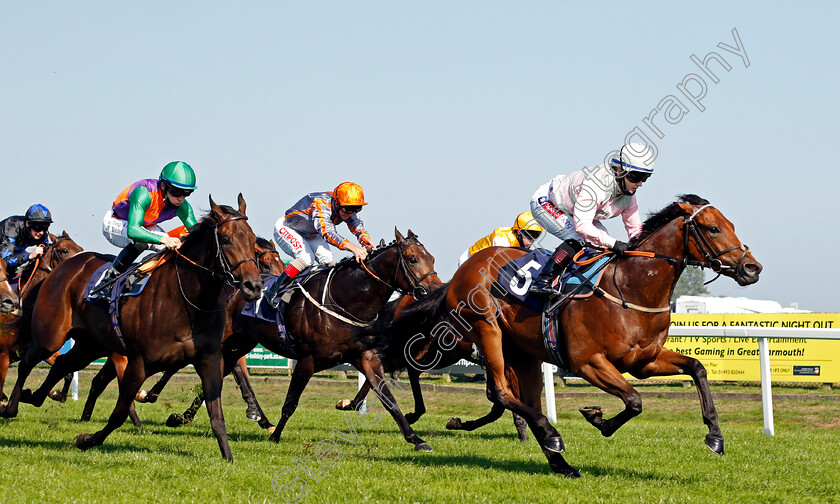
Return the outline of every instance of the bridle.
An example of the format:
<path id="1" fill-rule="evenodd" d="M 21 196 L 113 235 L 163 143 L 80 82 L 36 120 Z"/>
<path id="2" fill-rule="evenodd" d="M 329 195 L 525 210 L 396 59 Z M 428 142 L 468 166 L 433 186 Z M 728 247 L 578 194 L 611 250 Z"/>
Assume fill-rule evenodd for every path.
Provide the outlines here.
<path id="1" fill-rule="evenodd" d="M 222 281 L 225 284 L 235 289 L 241 282 L 235 279 L 233 272 L 240 266 L 245 263 L 253 261 L 259 270 L 259 266 L 255 256 L 251 256 L 239 261 L 232 266 L 227 258 L 224 254 L 219 239 L 219 228 L 225 223 L 238 220 L 247 220 L 248 216 L 243 215 L 228 218 L 214 225 L 214 238 L 216 245 L 216 257 L 222 269 L 221 273 L 212 268 L 208 268 L 183 255 L 178 249 L 175 249 L 176 254 L 191 264 L 205 271 L 215 278 Z M 182 285 L 177 261 L 176 259 L 175 264 L 179 288 L 182 296 L 192 307 L 202 311 L 206 311 L 197 306 L 188 299 Z M 232 293 L 228 301 L 233 297 Z"/>
<path id="2" fill-rule="evenodd" d="M 36 271 L 43 271 L 48 274 L 53 271 L 54 268 L 48 264 L 39 256 L 36 260 L 35 266 L 34 266 L 26 283 L 22 287 L 18 285 L 21 296 L 28 286 Z M 64 260 L 58 250 L 58 244 L 62 242 L 62 241 L 71 240 L 71 238 L 64 236 L 58 236 L 55 241 L 48 244 L 49 250 L 50 261 L 53 265 L 57 265 Z M 0 280 L 0 282 L 8 279 L 6 278 L 0 279 Z"/>
<path id="3" fill-rule="evenodd" d="M 417 299 L 424 297 L 429 293 L 428 289 L 419 284 L 424 280 L 437 272 L 433 270 L 418 278 L 411 270 L 406 263 L 403 253 L 413 245 L 408 245 L 404 250 L 399 243 L 396 243 L 397 250 L 398 264 L 390 283 L 383 280 L 371 271 L 363 261 L 362 265 L 365 271 L 378 281 L 393 290 L 399 292 L 404 295 L 410 295 Z M 407 291 L 396 285 L 397 275 L 400 271 L 408 281 L 410 287 Z M 416 245 L 422 245 L 418 240 Z"/>
<path id="4" fill-rule="evenodd" d="M 704 283 L 704 285 L 712 282 L 721 276 L 725 272 L 729 270 L 736 272 L 740 269 L 745 256 L 750 252 L 750 248 L 744 244 L 740 244 L 729 248 L 719 252 L 714 252 L 706 237 L 701 233 L 696 224 L 695 217 L 703 210 L 712 205 L 707 204 L 702 206 L 685 218 L 684 227 L 684 245 L 685 255 L 683 259 L 683 264 L 689 264 L 703 268 L 707 267 L 718 274 L 713 279 Z M 689 234 L 693 237 L 703 254 L 705 261 L 688 261 Z M 742 253 L 735 266 L 724 265 L 718 258 L 734 250 L 741 249 Z"/>

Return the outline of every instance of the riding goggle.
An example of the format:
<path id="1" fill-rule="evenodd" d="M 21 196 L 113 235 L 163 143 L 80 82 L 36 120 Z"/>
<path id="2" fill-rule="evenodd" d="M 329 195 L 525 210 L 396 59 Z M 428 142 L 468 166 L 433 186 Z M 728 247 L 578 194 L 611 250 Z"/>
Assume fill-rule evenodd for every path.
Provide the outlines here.
<path id="1" fill-rule="evenodd" d="M 173 197 L 177 198 L 190 196 L 193 192 L 193 190 L 185 190 L 173 187 L 169 189 L 169 194 Z"/>
<path id="2" fill-rule="evenodd" d="M 534 241 L 540 236 L 541 232 L 537 231 L 527 230 L 522 230 L 521 233 L 523 237 L 531 240 Z"/>
<path id="3" fill-rule="evenodd" d="M 38 232 L 44 232 L 48 231 L 49 227 L 49 224 L 37 223 L 30 223 L 30 227 L 33 231 Z"/>
<path id="4" fill-rule="evenodd" d="M 631 171 L 627 173 L 626 178 L 629 181 L 633 183 L 638 183 L 647 181 L 652 174 L 635 171 Z"/>
<path id="5" fill-rule="evenodd" d="M 361 211 L 362 210 L 362 206 L 342 206 L 341 205 L 340 210 L 348 214 L 355 214 Z"/>

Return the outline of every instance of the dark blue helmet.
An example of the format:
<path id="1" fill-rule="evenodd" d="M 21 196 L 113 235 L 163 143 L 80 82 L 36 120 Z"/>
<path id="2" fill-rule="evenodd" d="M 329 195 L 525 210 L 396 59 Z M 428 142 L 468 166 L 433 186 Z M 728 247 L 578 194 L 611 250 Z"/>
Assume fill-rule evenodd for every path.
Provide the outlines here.
<path id="1" fill-rule="evenodd" d="M 30 222 L 46 223 L 49 224 L 53 222 L 50 212 L 48 208 L 41 204 L 35 204 L 28 208 L 25 214 L 25 219 Z"/>

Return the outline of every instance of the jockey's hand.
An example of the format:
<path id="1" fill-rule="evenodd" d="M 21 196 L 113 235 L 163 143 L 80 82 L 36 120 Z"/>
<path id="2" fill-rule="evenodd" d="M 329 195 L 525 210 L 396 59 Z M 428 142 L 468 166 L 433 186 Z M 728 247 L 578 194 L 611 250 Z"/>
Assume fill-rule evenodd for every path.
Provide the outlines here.
<path id="1" fill-rule="evenodd" d="M 28 256 L 30 260 L 40 256 L 43 255 L 44 251 L 44 244 L 40 244 L 36 246 L 35 247 L 32 252 Z"/>
<path id="2" fill-rule="evenodd" d="M 367 249 L 372 249 L 374 246 L 372 242 L 370 237 L 367 235 L 362 235 L 359 239 L 360 244 L 366 248 Z"/>
<path id="3" fill-rule="evenodd" d="M 616 241 L 614 245 L 611 248 L 611 250 L 620 256 L 625 254 L 624 253 L 628 250 L 628 243 L 620 241 Z"/>
<path id="4" fill-rule="evenodd" d="M 169 249 L 178 249 L 182 243 L 180 239 L 166 235 L 161 238 L 161 243 Z"/>
<path id="5" fill-rule="evenodd" d="M 367 252 L 365 249 L 349 243 L 347 243 L 344 250 L 350 251 L 354 256 L 356 260 L 360 263 L 364 261 L 367 257 Z"/>

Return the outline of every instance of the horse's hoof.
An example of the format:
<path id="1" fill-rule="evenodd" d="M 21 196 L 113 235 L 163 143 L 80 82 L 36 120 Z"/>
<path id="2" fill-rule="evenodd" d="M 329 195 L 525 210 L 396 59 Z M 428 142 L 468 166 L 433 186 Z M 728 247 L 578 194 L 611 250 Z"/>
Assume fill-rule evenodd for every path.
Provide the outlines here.
<path id="1" fill-rule="evenodd" d="M 87 450 L 93 446 L 92 439 L 92 435 L 83 433 L 76 436 L 75 443 L 77 447 L 82 450 Z"/>
<path id="2" fill-rule="evenodd" d="M 352 401 L 348 399 L 344 399 L 339 401 L 338 401 L 335 406 L 336 410 L 348 411 L 353 410 L 352 405 Z"/>
<path id="3" fill-rule="evenodd" d="M 719 455 L 724 455 L 724 442 L 723 438 L 721 438 L 706 436 L 705 441 L 708 448 L 715 453 Z"/>
<path id="4" fill-rule="evenodd" d="M 30 404 L 32 404 L 32 393 L 30 389 L 25 389 L 21 391 L 19 402 Z"/>
<path id="5" fill-rule="evenodd" d="M 567 478 L 572 479 L 580 478 L 581 476 L 580 472 L 568 465 L 567 467 L 555 472 L 562 475 Z"/>
<path id="6" fill-rule="evenodd" d="M 447 423 L 445 427 L 449 430 L 461 430 L 462 424 L 460 418 L 450 418 Z"/>
<path id="7" fill-rule="evenodd" d="M 147 396 L 147 391 L 141 389 L 135 396 L 135 400 L 139 402 L 144 403 Z"/>
<path id="8" fill-rule="evenodd" d="M 275 443 L 279 443 L 280 437 L 280 432 L 275 429 L 275 430 L 270 433 L 269 439 L 270 441 Z"/>
<path id="9" fill-rule="evenodd" d="M 177 427 L 185 425 L 188 423 L 182 415 L 178 414 L 171 414 L 166 421 L 166 425 L 169 427 Z"/>
<path id="10" fill-rule="evenodd" d="M 562 437 L 556 436 L 558 437 L 552 437 L 546 438 L 543 444 L 543 449 L 553 453 L 561 453 L 565 450 L 565 446 Z"/>
<path id="11" fill-rule="evenodd" d="M 50 399 L 51 399 L 60 403 L 65 403 L 66 401 L 66 394 L 64 394 L 58 391 L 54 390 L 50 391 L 48 395 Z"/>
<path id="12" fill-rule="evenodd" d="M 246 411 L 246 416 L 249 420 L 257 422 L 261 420 L 262 418 L 258 413 L 253 411 L 251 412 Z"/>
<path id="13" fill-rule="evenodd" d="M 267 429 L 266 430 L 269 435 L 271 435 L 275 432 L 276 428 L 275 426 L 272 426 Z"/>
<path id="14" fill-rule="evenodd" d="M 415 451 L 431 452 L 433 451 L 431 447 L 425 442 L 423 442 L 416 445 L 415 446 Z"/>

